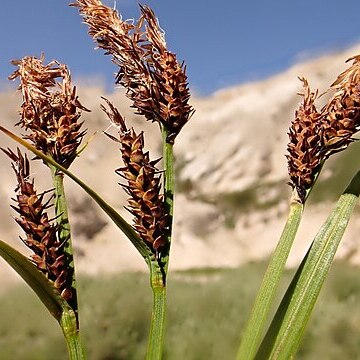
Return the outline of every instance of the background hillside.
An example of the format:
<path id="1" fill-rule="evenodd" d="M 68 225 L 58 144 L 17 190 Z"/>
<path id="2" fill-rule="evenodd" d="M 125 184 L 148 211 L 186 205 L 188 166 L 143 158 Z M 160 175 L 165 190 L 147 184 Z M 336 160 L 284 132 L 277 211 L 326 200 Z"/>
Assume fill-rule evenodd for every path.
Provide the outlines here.
<path id="1" fill-rule="evenodd" d="M 177 182 L 175 218 L 175 233 L 171 257 L 171 268 L 177 270 L 201 267 L 234 267 L 267 257 L 275 246 L 287 214 L 290 189 L 288 185 L 285 153 L 287 141 L 287 129 L 300 100 L 297 92 L 301 90 L 301 84 L 296 76 L 306 76 L 313 87 L 323 92 L 346 67 L 345 60 L 359 52 L 359 46 L 351 49 L 314 59 L 294 66 L 284 72 L 265 80 L 225 89 L 205 98 L 193 98 L 192 103 L 197 111 L 179 137 L 175 146 Z M 102 195 L 128 218 L 128 214 L 122 208 L 127 198 L 117 183 L 121 180 L 113 171 L 122 165 L 117 145 L 101 133 L 105 130 L 116 134 L 116 129 L 109 128 L 110 124 L 99 108 L 100 96 L 106 96 L 116 104 L 126 118 L 137 130 L 145 128 L 145 141 L 154 159 L 160 155 L 159 133 L 156 125 L 147 123 L 133 114 L 121 89 L 107 95 L 100 87 L 77 84 L 81 102 L 93 112 L 83 115 L 89 136 L 97 132 L 86 149 L 73 165 L 72 170 Z M 145 265 L 132 246 L 98 209 L 91 199 L 75 185 L 68 181 L 67 187 L 75 238 L 76 256 L 78 271 L 86 274 L 113 273 L 124 270 L 145 270 Z M 301 259 L 318 227 L 326 217 L 337 196 L 343 189 L 354 172 L 360 167 L 359 144 L 355 143 L 342 155 L 335 157 L 325 166 L 319 183 L 311 197 L 298 238 L 289 260 L 290 267 Z M 14 186 L 14 178 L 7 157 L 0 155 L 1 174 L 0 193 L 1 238 L 26 251 L 18 239 L 19 229 L 11 218 L 13 214 L 9 206 Z M 339 257 L 345 258 L 354 263 L 360 263 L 359 243 L 360 219 L 355 216 L 349 227 L 339 252 Z M 17 114 L 21 101 L 19 94 L 10 90 L 0 94 L 1 123 L 10 128 L 18 120 Z M 34 167 L 33 171 L 38 189 L 43 190 L 52 187 L 40 167 Z M 16 274 L 1 260 L 0 265 L 1 281 L 5 283 L 16 279 Z M 2 147 L 13 145 L 1 134 L 0 143 Z"/>

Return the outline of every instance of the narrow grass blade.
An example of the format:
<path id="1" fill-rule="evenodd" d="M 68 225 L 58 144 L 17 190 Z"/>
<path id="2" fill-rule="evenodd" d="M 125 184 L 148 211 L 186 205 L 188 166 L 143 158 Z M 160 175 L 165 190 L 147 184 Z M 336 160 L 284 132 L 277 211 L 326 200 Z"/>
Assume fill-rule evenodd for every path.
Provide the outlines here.
<path id="1" fill-rule="evenodd" d="M 57 290 L 51 282 L 34 266 L 29 259 L 13 248 L 6 243 L 0 240 L 0 255 L 24 280 L 33 290 L 55 319 L 57 320 L 61 327 L 66 341 L 69 353 L 69 358 L 72 360 L 78 360 L 85 359 L 85 352 L 81 343 L 77 326 L 77 322 L 76 315 L 67 302 L 61 296 Z"/>
<path id="2" fill-rule="evenodd" d="M 262 345 L 258 354 L 257 358 L 262 359 L 288 359 L 294 356 L 299 346 L 306 326 L 322 286 L 327 275 L 338 247 L 358 199 L 360 192 L 360 170 L 355 176 L 348 187 L 338 201 L 336 206 L 316 236 L 307 255 L 286 292 Z"/>
<path id="3" fill-rule="evenodd" d="M 266 322 L 282 273 L 296 234 L 299 226 L 303 211 L 303 205 L 297 202 L 293 202 L 290 207 L 288 218 L 277 246 L 271 258 L 260 288 L 257 295 L 252 311 L 244 332 L 237 357 L 237 360 L 244 360 L 253 359 L 260 343 L 262 335 L 265 331 Z"/>
<path id="4" fill-rule="evenodd" d="M 285 315 L 291 300 L 291 297 L 294 292 L 295 288 L 305 264 L 309 254 L 310 249 L 309 249 L 297 270 L 288 288 L 286 293 L 283 298 L 273 319 L 269 328 L 264 338 L 254 359 L 257 360 L 261 360 L 269 357 L 277 337 L 283 319 Z"/>
<path id="5" fill-rule="evenodd" d="M 62 297 L 50 281 L 34 266 L 29 259 L 13 248 L 4 242 L 0 240 L 0 256 L 17 272 L 34 291 L 49 311 L 55 318 L 56 320 L 60 322 L 63 311 L 68 311 L 70 308 L 66 301 Z"/>
<path id="6" fill-rule="evenodd" d="M 145 259 L 148 264 L 150 262 L 149 257 L 154 257 L 151 251 L 141 240 L 133 229 L 117 211 L 113 208 L 100 196 L 97 193 L 71 172 L 60 165 L 52 159 L 21 138 L 0 125 L 0 130 L 8 136 L 29 150 L 48 164 L 50 164 L 68 176 L 88 193 L 101 208 L 122 231 L 134 245 L 139 252 Z"/>

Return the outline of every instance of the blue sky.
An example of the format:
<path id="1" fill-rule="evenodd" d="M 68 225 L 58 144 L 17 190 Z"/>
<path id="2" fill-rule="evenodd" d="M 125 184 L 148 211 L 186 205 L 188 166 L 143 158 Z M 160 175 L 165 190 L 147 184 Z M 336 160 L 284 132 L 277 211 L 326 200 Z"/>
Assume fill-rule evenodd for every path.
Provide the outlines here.
<path id="1" fill-rule="evenodd" d="M 197 94 L 206 95 L 221 88 L 248 81 L 260 79 L 285 69 L 295 62 L 326 52 L 335 51 L 360 42 L 360 29 L 358 19 L 360 12 L 360 2 L 353 0 L 334 1 L 306 0 L 301 1 L 283 0 L 264 1 L 256 0 L 225 0 L 221 1 L 189 0 L 149 0 L 145 2 L 154 9 L 166 34 L 168 47 L 178 55 L 179 60 L 186 60 L 190 85 Z M 113 74 L 116 70 L 109 57 L 105 57 L 101 50 L 94 51 L 94 44 L 87 34 L 87 28 L 81 21 L 76 9 L 67 6 L 68 0 L 2 0 L 0 16 L 0 84 L 4 84 L 13 67 L 9 64 L 10 60 L 27 55 L 39 55 L 44 52 L 48 61 L 55 58 L 68 64 L 75 80 L 87 78 L 87 82 L 103 82 L 108 88 L 112 88 Z M 118 0 L 115 5 L 125 19 L 139 17 L 138 0 Z M 105 0 L 105 4 L 113 6 L 113 1 Z"/>

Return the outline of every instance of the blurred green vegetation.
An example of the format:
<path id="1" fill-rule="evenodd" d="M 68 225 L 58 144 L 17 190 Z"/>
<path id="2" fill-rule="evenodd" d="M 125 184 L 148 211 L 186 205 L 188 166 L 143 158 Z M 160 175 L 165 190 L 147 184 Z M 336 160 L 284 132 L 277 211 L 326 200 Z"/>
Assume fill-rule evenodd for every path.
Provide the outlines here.
<path id="1" fill-rule="evenodd" d="M 202 269 L 171 273 L 169 280 L 168 308 L 165 359 L 170 360 L 188 359 L 189 360 L 234 359 L 238 347 L 240 334 L 249 313 L 251 305 L 265 269 L 266 263 L 254 263 L 245 265 L 237 269 Z M 89 359 L 102 360 L 129 359 L 143 359 L 146 348 L 152 298 L 146 274 L 128 273 L 110 277 L 85 278 L 79 277 L 81 321 L 84 341 L 87 347 Z M 335 264 L 323 290 L 312 317 L 297 359 L 313 360 L 318 359 L 360 359 L 360 291 L 359 268 L 342 262 Z M 24 285 L 12 289 L 0 297 L 0 359 L 35 360 L 55 360 L 66 359 L 66 350 L 59 327 L 28 288 Z M 293 271 L 287 271 L 282 287 L 285 288 L 292 275 Z"/>

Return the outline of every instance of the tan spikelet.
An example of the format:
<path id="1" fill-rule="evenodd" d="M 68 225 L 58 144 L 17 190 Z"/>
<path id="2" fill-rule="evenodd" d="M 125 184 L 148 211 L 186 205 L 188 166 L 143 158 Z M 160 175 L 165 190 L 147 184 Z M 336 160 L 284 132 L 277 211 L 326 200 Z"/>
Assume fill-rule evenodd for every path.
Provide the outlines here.
<path id="1" fill-rule="evenodd" d="M 337 79 L 331 86 L 336 91 L 334 95 L 322 110 L 324 146 L 326 147 L 328 155 L 342 150 L 347 147 L 350 143 L 354 141 L 353 135 L 360 130 L 360 55 L 351 58 L 347 61 L 353 60 L 352 65 L 341 74 L 339 75 Z"/>
<path id="2" fill-rule="evenodd" d="M 11 207 L 19 214 L 15 219 L 26 234 L 26 238 L 21 238 L 22 242 L 34 253 L 30 257 L 32 261 L 39 270 L 45 274 L 48 279 L 52 281 L 55 287 L 61 295 L 71 306 L 76 304 L 75 298 L 76 296 L 75 290 L 72 286 L 72 267 L 69 266 L 70 260 L 64 249 L 65 243 L 61 242 L 58 236 L 58 226 L 54 221 L 49 219 L 47 211 L 51 205 L 52 196 L 45 202 L 45 197 L 48 192 L 44 192 L 39 195 L 35 189 L 34 182 L 30 177 L 30 164 L 27 157 L 22 155 L 19 148 L 16 155 L 11 149 L 3 150 L 12 160 L 12 166 L 17 177 L 16 197 L 13 201 L 17 204 Z"/>
<path id="3" fill-rule="evenodd" d="M 22 59 L 11 62 L 17 66 L 17 70 L 8 79 L 20 78 L 20 84 L 19 89 L 22 91 L 23 101 L 21 112 L 21 120 L 18 124 L 29 132 L 24 137 L 32 141 L 36 148 L 48 155 L 65 167 L 69 167 L 76 156 L 78 147 L 86 131 L 81 131 L 82 124 L 79 120 L 82 110 L 89 111 L 81 105 L 76 94 L 76 88 L 72 86 L 70 72 L 66 66 L 55 61 L 53 61 L 46 65 L 44 63 L 44 58 L 39 59 L 35 57 L 25 57 Z"/>
<path id="4" fill-rule="evenodd" d="M 319 129 L 321 122 L 321 117 L 315 105 L 315 101 L 318 95 L 318 91 L 311 92 L 308 82 L 305 78 L 300 78 L 303 84 L 303 92 L 299 94 L 304 98 L 298 109 L 295 113 L 295 117 L 291 124 L 288 134 L 290 140 L 287 147 L 288 153 L 287 157 L 288 163 L 288 169 L 292 187 L 296 189 L 301 202 L 305 201 L 306 192 L 313 184 L 316 174 L 320 168 L 323 157 L 323 151 L 321 133 Z"/>
<path id="5" fill-rule="evenodd" d="M 163 195 L 161 193 L 161 178 L 160 171 L 155 167 L 159 159 L 151 162 L 148 152 L 144 152 L 144 142 L 143 133 L 136 134 L 133 128 L 127 129 L 125 122 L 121 115 L 115 107 L 109 101 L 105 99 L 109 108 L 101 107 L 105 112 L 113 123 L 119 130 L 119 139 L 109 135 L 110 138 L 121 144 L 121 152 L 124 166 L 116 170 L 116 173 L 126 180 L 126 184 L 122 185 L 130 197 L 128 200 L 128 209 L 130 213 L 134 215 L 134 228 L 144 243 L 152 249 L 155 254 L 159 254 L 166 245 L 166 233 L 168 226 L 168 216 L 165 207 Z"/>
<path id="6" fill-rule="evenodd" d="M 177 61 L 176 56 L 167 49 L 163 31 L 161 29 L 153 11 L 148 6 L 140 6 L 142 15 L 137 22 L 123 21 L 117 11 L 104 5 L 99 0 L 78 0 L 72 5 L 78 7 L 85 23 L 89 26 L 89 33 L 106 53 L 111 55 L 115 64 L 120 67 L 115 81 L 125 87 L 127 96 L 132 100 L 133 106 L 139 114 L 144 115 L 148 120 L 157 122 L 168 129 L 168 142 L 173 143 L 177 135 L 194 112 L 193 108 L 188 103 L 190 96 L 186 75 L 185 66 Z"/>

